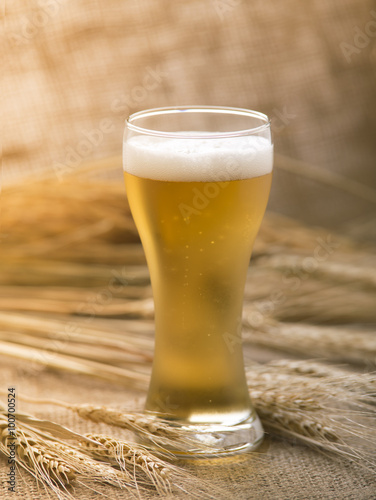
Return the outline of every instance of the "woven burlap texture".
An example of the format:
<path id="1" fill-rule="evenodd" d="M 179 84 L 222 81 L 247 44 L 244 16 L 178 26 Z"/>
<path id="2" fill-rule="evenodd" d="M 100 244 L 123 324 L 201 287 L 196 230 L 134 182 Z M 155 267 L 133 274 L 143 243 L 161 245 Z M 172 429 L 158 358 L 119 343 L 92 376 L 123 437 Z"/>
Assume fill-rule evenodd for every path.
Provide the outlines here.
<path id="1" fill-rule="evenodd" d="M 64 164 L 68 170 L 78 168 L 84 161 L 120 154 L 124 121 L 128 114 L 136 110 L 167 105 L 197 104 L 239 106 L 263 111 L 271 117 L 277 151 L 298 160 L 340 173 L 365 184 L 375 186 L 374 161 L 376 150 L 375 132 L 376 128 L 375 59 L 376 55 L 374 30 L 376 7 L 375 0 L 346 0 L 303 2 L 289 0 L 271 2 L 238 0 L 120 1 L 74 0 L 18 0 L 6 3 L 6 69 L 2 76 L 5 98 L 3 102 L 6 124 L 3 141 L 4 163 L 4 179 L 14 178 L 26 171 L 53 170 Z M 346 224 L 350 220 L 365 216 L 374 206 L 364 200 L 320 186 L 301 177 L 277 172 L 269 207 L 314 223 Z"/>

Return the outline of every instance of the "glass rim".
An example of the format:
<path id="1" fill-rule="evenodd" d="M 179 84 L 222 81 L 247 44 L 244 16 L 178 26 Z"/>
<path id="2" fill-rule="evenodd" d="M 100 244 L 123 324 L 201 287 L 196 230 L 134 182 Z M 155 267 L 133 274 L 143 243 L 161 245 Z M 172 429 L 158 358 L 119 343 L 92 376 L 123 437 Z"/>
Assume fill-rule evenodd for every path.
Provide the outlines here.
<path id="1" fill-rule="evenodd" d="M 266 114 L 256 111 L 243 108 L 220 106 L 209 106 L 194 105 L 190 106 L 173 106 L 154 108 L 148 109 L 131 114 L 126 120 L 126 126 L 128 130 L 152 136 L 174 138 L 189 138 L 193 139 L 200 138 L 222 138 L 246 136 L 256 134 L 270 128 L 271 122 L 269 118 Z M 176 114 L 183 112 L 198 113 L 228 114 L 231 115 L 246 116 L 259 119 L 263 124 L 257 126 L 228 132 L 190 131 L 184 131 L 168 132 L 139 126 L 132 123 L 141 118 L 145 118 L 159 115 Z"/>

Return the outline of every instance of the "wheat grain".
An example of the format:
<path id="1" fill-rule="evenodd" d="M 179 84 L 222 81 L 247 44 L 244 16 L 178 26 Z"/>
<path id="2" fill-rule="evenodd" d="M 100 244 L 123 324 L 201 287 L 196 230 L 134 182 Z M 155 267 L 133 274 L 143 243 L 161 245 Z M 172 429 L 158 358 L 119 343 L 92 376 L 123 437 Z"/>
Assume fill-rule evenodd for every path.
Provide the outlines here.
<path id="1" fill-rule="evenodd" d="M 18 398 L 25 401 L 36 404 L 51 404 L 62 407 L 74 412 L 81 418 L 97 423 L 101 423 L 129 430 L 135 434 L 140 438 L 150 443 L 159 454 L 170 459 L 173 456 L 170 450 L 189 452 L 201 447 L 206 446 L 209 452 L 213 453 L 219 451 L 209 445 L 204 445 L 195 434 L 191 432 L 183 426 L 173 425 L 169 421 L 162 418 L 135 411 L 128 411 L 120 410 L 104 406 L 98 406 L 87 404 L 72 404 L 61 401 L 49 399 L 40 399 L 30 398 L 18 393 Z"/>
<path id="2" fill-rule="evenodd" d="M 59 497 L 72 499 L 70 491 L 66 488 L 76 481 L 87 487 L 92 483 L 108 484 L 112 486 L 128 490 L 131 495 L 135 485 L 135 476 L 125 470 L 119 471 L 107 464 L 97 460 L 79 450 L 74 447 L 58 441 L 51 436 L 47 438 L 40 435 L 38 430 L 24 425 L 19 420 L 17 423 L 16 436 L 17 462 L 39 481 L 54 491 Z M 8 445 L 10 441 L 7 427 L 9 423 L 2 413 L 0 419 L 0 451 L 9 457 Z M 142 484 L 142 477 L 137 484 L 137 490 Z M 102 445 L 98 442 L 98 451 Z"/>
<path id="3" fill-rule="evenodd" d="M 100 434 L 89 433 L 84 436 L 90 439 L 90 442 L 84 441 L 81 443 L 86 453 L 89 453 L 96 457 L 115 461 L 122 471 L 126 472 L 133 477 L 135 487 L 146 479 L 154 486 L 156 490 L 161 496 L 172 495 L 176 491 L 180 491 L 186 493 L 190 498 L 201 499 L 216 499 L 227 498 L 219 488 L 202 480 L 198 481 L 195 477 L 185 471 L 184 469 L 166 461 L 157 456 L 144 446 L 115 438 L 111 436 Z M 92 441 L 96 441 L 98 445 L 93 444 Z"/>
<path id="4" fill-rule="evenodd" d="M 314 362 L 306 360 L 307 361 L 276 360 L 263 365 L 256 364 L 251 368 L 259 373 L 265 372 L 272 374 L 273 372 L 278 374 L 285 373 L 289 375 L 298 375 L 308 377 L 321 378 L 325 378 L 325 385 L 335 387 L 339 387 L 358 394 L 361 400 L 366 400 L 373 401 L 376 396 L 376 373 L 356 373 L 323 363 Z"/>
<path id="5" fill-rule="evenodd" d="M 349 381 L 341 370 L 328 368 L 330 375 L 326 375 L 313 363 L 310 372 L 319 373 L 319 377 L 296 372 L 297 365 L 282 361 L 282 371 L 277 364 L 273 366 L 265 365 L 261 367 L 254 366 L 247 374 L 251 399 L 266 429 L 273 434 L 289 437 L 337 454 L 342 457 L 346 456 L 372 468 L 376 466 L 374 451 L 376 444 L 376 430 L 374 426 L 376 411 L 373 396 L 368 397 L 364 390 L 365 383 L 370 383 L 369 387 L 374 387 L 374 379 L 366 374 L 365 378 L 360 374 L 352 374 Z"/>
<path id="6" fill-rule="evenodd" d="M 321 324 L 342 324 L 346 325 L 361 324 L 365 325 L 376 323 L 376 313 L 374 293 L 362 289 L 358 290 L 356 286 L 332 285 L 319 280 L 313 292 L 309 289 L 309 285 L 318 280 L 308 279 L 303 286 L 275 308 L 274 317 L 279 320 L 286 322 L 301 322 Z"/>
<path id="7" fill-rule="evenodd" d="M 175 489 L 189 494 L 191 498 L 204 499 L 222 498 L 221 491 L 203 481 L 198 481 L 180 467 L 167 462 L 156 456 L 143 446 L 106 435 L 89 433 L 81 436 L 72 433 L 78 440 L 80 447 L 70 446 L 35 427 L 38 420 L 31 416 L 26 426 L 21 418 L 22 414 L 17 415 L 17 431 L 16 443 L 19 463 L 38 480 L 53 490 L 59 498 L 72 498 L 67 488 L 75 481 L 87 487 L 93 482 L 110 485 L 128 490 L 131 495 L 133 488 L 141 499 L 139 488 L 147 488 L 152 484 L 161 496 L 169 495 Z M 8 421 L 4 414 L 5 410 L 0 411 L 0 452 L 9 456 L 8 445 L 11 439 L 8 433 Z M 53 429 L 57 424 L 47 421 L 42 421 L 47 429 Z M 114 463 L 120 467 L 120 471 L 110 466 L 109 461 Z M 21 395 L 19 399 L 29 399 Z M 68 406 L 60 401 L 60 406 Z M 67 429 L 67 437 L 72 432 Z M 164 455 L 171 456 L 166 450 Z"/>
<path id="8" fill-rule="evenodd" d="M 14 443 L 17 451 L 16 461 L 25 469 L 35 477 L 60 494 L 59 487 L 66 491 L 66 487 L 71 484 L 77 476 L 77 469 L 63 459 L 55 452 L 47 449 L 46 443 L 37 438 L 36 435 L 21 428 L 17 428 L 17 435 L 10 436 L 8 432 L 8 421 L 4 415 L 0 415 L 0 451 L 7 456 L 10 456 L 9 446 Z"/>
<path id="9" fill-rule="evenodd" d="M 264 399 L 271 393 L 270 404 L 286 408 L 293 408 L 295 404 L 299 410 L 305 408 L 309 410 L 323 409 L 328 400 L 342 401 L 353 407 L 358 407 L 360 411 L 364 408 L 368 411 L 375 402 L 376 390 L 376 379 L 375 374 L 347 372 L 338 368 L 311 362 L 280 360 L 262 365 L 255 363 L 247 371 L 247 381 L 252 392 L 258 397 L 262 394 Z"/>
<path id="10" fill-rule="evenodd" d="M 94 434 L 90 433 L 85 436 L 99 443 L 100 446 L 84 441 L 81 444 L 85 451 L 96 457 L 115 460 L 122 470 L 127 472 L 131 476 L 132 474 L 136 486 L 141 479 L 137 479 L 137 470 L 143 472 L 160 494 L 167 494 L 171 492 L 171 486 L 169 478 L 174 467 L 161 460 L 152 454 L 145 448 L 138 445 L 121 440 L 102 434 Z"/>
<path id="11" fill-rule="evenodd" d="M 169 449 L 187 451 L 187 449 L 195 449 L 199 444 L 202 448 L 202 443 L 197 440 L 189 433 L 184 433 L 184 428 L 171 425 L 168 421 L 138 412 L 127 412 L 103 406 L 96 406 L 85 404 L 79 405 L 66 405 L 66 407 L 73 411 L 82 418 L 98 423 L 102 423 L 126 429 L 134 433 L 142 439 L 144 439 L 153 444 L 160 454 L 170 457 Z"/>
<path id="12" fill-rule="evenodd" d="M 290 374 L 294 374 L 312 377 L 342 377 L 351 375 L 351 373 L 337 367 L 322 363 L 308 360 L 290 360 L 283 359 L 269 362 L 265 365 L 258 365 L 253 367 L 258 371 L 262 370 L 269 371 L 274 370 L 286 372 Z"/>
<path id="13" fill-rule="evenodd" d="M 334 452 L 342 456 L 347 455 L 351 458 L 368 460 L 371 465 L 375 463 L 370 450 L 376 445 L 376 440 L 374 424 L 375 416 L 374 396 L 372 392 L 375 385 L 374 376 L 367 374 L 347 374 L 338 368 L 330 367 L 324 369 L 316 363 L 307 364 L 308 368 L 304 370 L 295 363 L 284 360 L 285 369 L 277 364 L 263 365 L 254 365 L 247 373 L 251 399 L 265 427 L 274 435 L 283 435 Z M 75 412 L 81 417 L 97 423 L 104 423 L 130 430 L 153 444 L 162 453 L 167 449 L 186 450 L 188 445 L 193 450 L 198 444 L 183 428 L 173 427 L 167 422 L 136 412 L 126 412 L 115 409 L 90 405 L 74 405 L 58 401 L 46 400 L 41 402 L 60 405 Z"/>

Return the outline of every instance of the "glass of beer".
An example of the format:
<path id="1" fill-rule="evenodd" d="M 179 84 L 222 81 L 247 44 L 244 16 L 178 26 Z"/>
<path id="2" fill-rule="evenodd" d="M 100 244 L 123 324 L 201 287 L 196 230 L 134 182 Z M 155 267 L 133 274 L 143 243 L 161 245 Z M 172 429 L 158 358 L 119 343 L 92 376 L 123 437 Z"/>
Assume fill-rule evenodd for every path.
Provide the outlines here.
<path id="1" fill-rule="evenodd" d="M 193 457 L 238 453 L 255 449 L 262 441 L 263 429 L 251 403 L 245 375 L 241 336 L 243 293 L 253 244 L 266 208 L 272 179 L 273 149 L 269 118 L 258 112 L 236 108 L 201 106 L 189 106 L 152 109 L 132 114 L 126 122 L 123 155 L 126 187 L 130 208 L 141 238 L 150 273 L 155 309 L 155 350 L 151 379 L 145 407 L 147 413 L 191 433 L 202 446 L 175 454 Z"/>

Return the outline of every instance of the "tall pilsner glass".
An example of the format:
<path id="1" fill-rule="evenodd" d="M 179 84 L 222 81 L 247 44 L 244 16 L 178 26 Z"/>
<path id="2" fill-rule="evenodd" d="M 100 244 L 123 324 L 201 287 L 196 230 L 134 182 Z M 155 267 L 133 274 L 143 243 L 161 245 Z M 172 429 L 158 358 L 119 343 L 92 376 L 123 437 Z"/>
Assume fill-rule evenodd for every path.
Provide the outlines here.
<path id="1" fill-rule="evenodd" d="M 156 340 L 152 375 L 145 408 L 146 413 L 165 419 L 195 436 L 202 446 L 194 451 L 187 449 L 186 456 L 210 456 L 209 445 L 216 454 L 230 454 L 256 448 L 262 440 L 263 429 L 250 401 L 245 375 L 241 338 L 243 292 L 253 244 L 266 208 L 272 177 L 273 151 L 269 118 L 261 113 L 235 108 L 198 106 L 154 109 L 133 114 L 127 121 L 124 142 L 124 164 L 126 188 L 131 210 L 142 241 L 148 264 L 154 296 Z"/>

